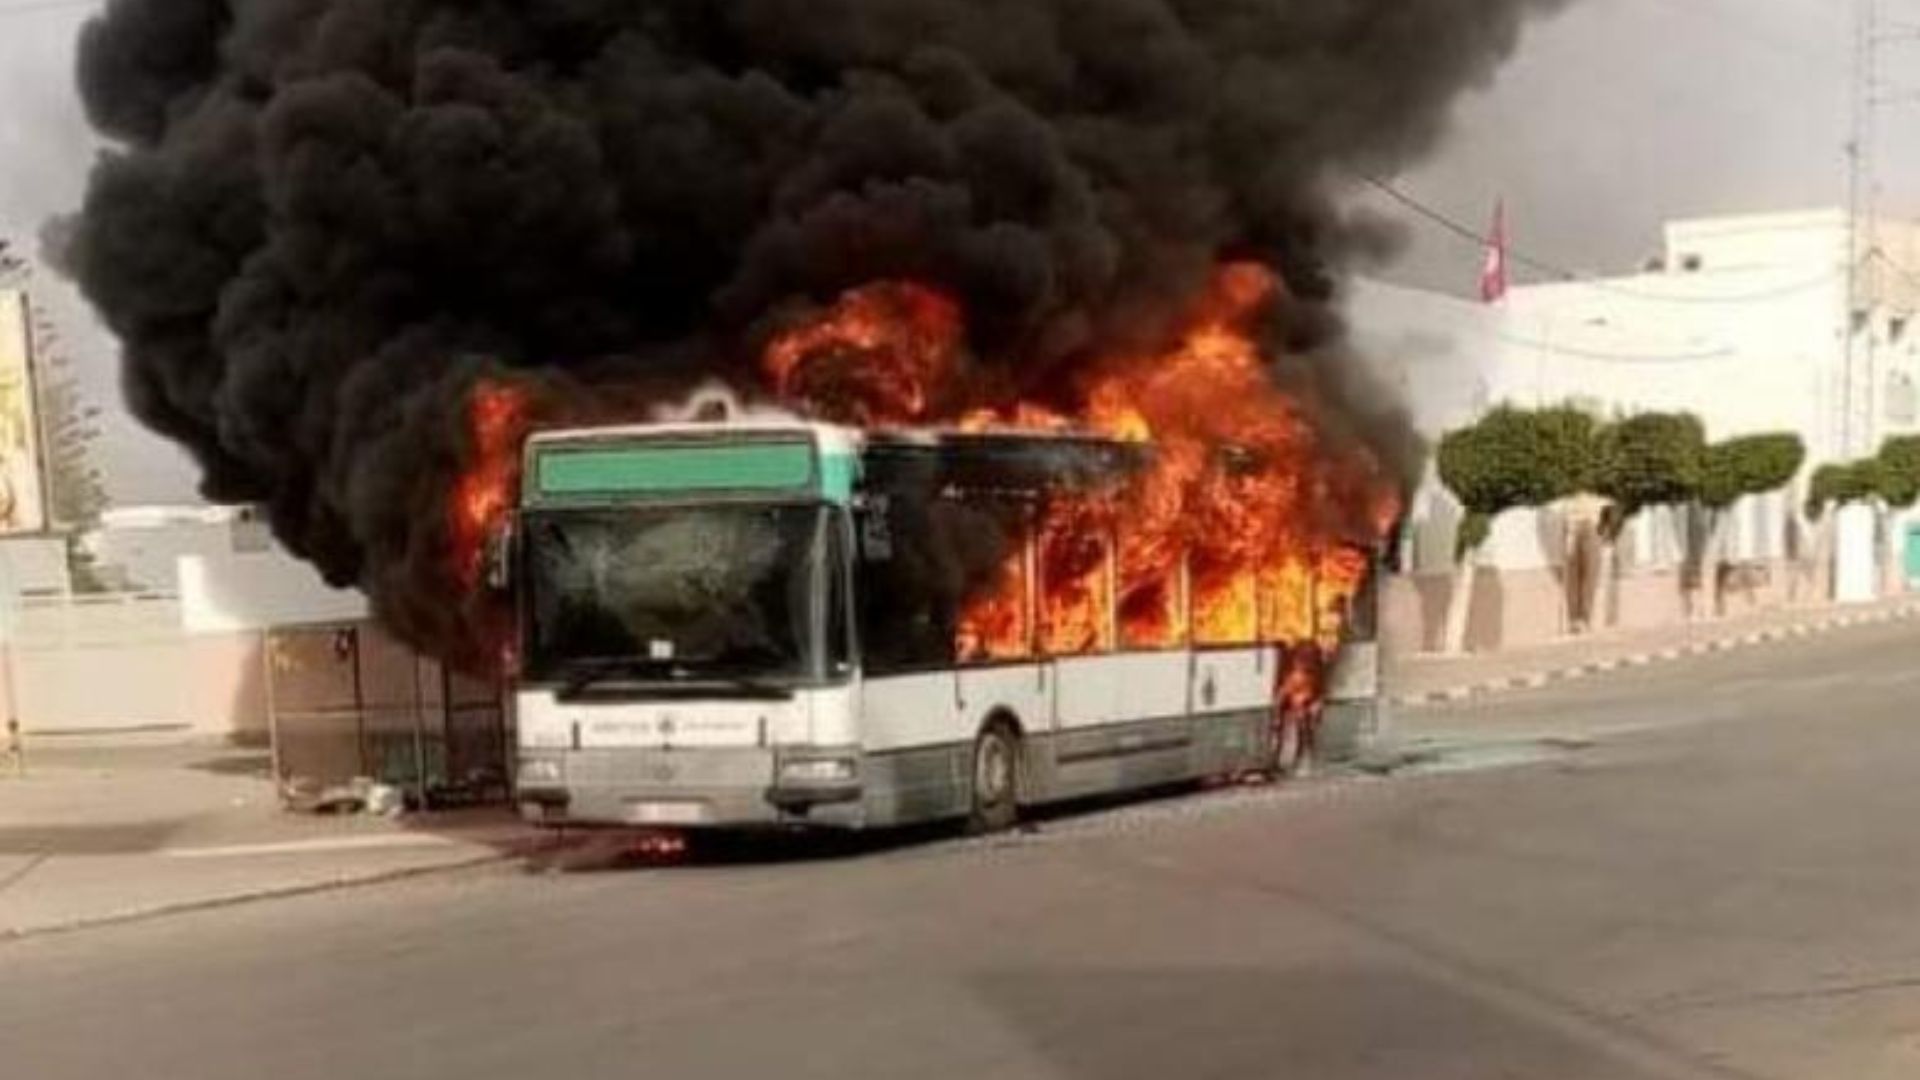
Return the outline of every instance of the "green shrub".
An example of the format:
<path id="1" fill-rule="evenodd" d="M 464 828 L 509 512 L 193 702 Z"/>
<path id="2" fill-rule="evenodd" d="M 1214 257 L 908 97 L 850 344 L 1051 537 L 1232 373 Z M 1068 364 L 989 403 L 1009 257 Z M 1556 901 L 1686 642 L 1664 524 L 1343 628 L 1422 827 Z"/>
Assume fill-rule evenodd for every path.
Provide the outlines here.
<path id="1" fill-rule="evenodd" d="M 1733 439 L 1707 446 L 1704 454 L 1698 494 L 1700 503 L 1710 510 L 1725 511 L 1745 497 L 1776 491 L 1789 484 L 1805 464 L 1807 453 L 1804 442 L 1796 434 L 1766 434 Z"/>
<path id="2" fill-rule="evenodd" d="M 1807 511 L 1809 517 L 1821 517 L 1831 508 L 1869 500 L 1880 494 L 1882 467 L 1878 458 L 1859 461 L 1825 464 L 1816 469 L 1810 483 Z"/>
<path id="3" fill-rule="evenodd" d="M 1495 518 L 1512 509 L 1545 505 L 1581 490 L 1588 481 L 1596 424 L 1590 416 L 1568 406 L 1532 411 L 1501 405 L 1472 426 L 1445 435 L 1439 447 L 1438 464 L 1441 480 L 1467 511 L 1458 535 L 1455 558 L 1463 558 L 1485 542 Z"/>
<path id="4" fill-rule="evenodd" d="M 1547 496 L 1529 505 L 1544 505 L 1591 489 L 1593 485 L 1599 423 L 1591 414 L 1571 406 L 1558 406 L 1531 413 L 1535 427 L 1536 457 L 1540 488 Z"/>
<path id="5" fill-rule="evenodd" d="M 1903 436 L 1888 439 L 1883 445 L 1876 460 L 1878 471 L 1876 492 L 1889 506 L 1900 509 L 1910 508 L 1920 501 L 1920 436 Z"/>
<path id="6" fill-rule="evenodd" d="M 1704 426 L 1696 416 L 1684 413 L 1650 413 L 1630 417 L 1601 428 L 1596 440 L 1597 451 L 1592 470 L 1593 490 L 1613 503 L 1614 512 L 1609 515 L 1609 535 L 1617 536 L 1631 518 L 1648 507 L 1693 502 L 1701 493 L 1707 453 Z"/>

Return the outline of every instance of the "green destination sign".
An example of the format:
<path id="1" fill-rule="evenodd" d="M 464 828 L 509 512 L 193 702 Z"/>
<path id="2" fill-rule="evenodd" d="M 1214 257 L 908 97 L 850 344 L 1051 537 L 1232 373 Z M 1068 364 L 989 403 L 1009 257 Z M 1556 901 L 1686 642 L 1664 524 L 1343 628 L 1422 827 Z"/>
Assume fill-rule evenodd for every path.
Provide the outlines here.
<path id="1" fill-rule="evenodd" d="M 815 455 L 811 443 L 763 441 L 731 444 L 683 443 L 627 444 L 601 447 L 575 446 L 545 448 L 536 452 L 533 492 L 541 501 L 573 501 L 609 497 L 669 497 L 700 493 L 800 491 L 815 485 Z"/>

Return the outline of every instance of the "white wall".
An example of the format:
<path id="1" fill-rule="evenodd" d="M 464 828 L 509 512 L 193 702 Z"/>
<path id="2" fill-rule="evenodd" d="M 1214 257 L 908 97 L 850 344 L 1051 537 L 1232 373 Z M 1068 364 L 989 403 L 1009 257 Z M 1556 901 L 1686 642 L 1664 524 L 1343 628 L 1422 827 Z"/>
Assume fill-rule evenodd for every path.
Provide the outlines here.
<path id="1" fill-rule="evenodd" d="M 357 591 L 331 589 L 311 566 L 275 549 L 267 552 L 215 556 L 193 555 L 179 559 L 180 599 L 183 625 L 190 633 L 214 633 L 257 630 L 265 628 L 355 622 L 370 617 L 366 597 Z"/>
<path id="2" fill-rule="evenodd" d="M 56 596 L 66 594 L 70 589 L 65 540 L 59 537 L 39 536 L 18 536 L 0 539 L 0 604 L 10 603 L 22 596 Z"/>
<path id="3" fill-rule="evenodd" d="M 1841 603 L 1865 603 L 1879 596 L 1879 580 L 1880 568 L 1875 540 L 1877 524 L 1874 510 L 1864 506 L 1849 506 L 1839 513 L 1836 528 L 1835 599 Z"/>
<path id="4" fill-rule="evenodd" d="M 1573 402 L 1607 415 L 1654 410 L 1689 411 L 1701 417 L 1712 439 L 1790 430 L 1808 441 L 1812 465 L 1849 456 L 1842 432 L 1847 327 L 1846 218 L 1839 210 L 1679 221 L 1668 226 L 1666 270 L 1609 279 L 1519 287 L 1497 307 L 1363 281 L 1352 290 L 1347 309 L 1357 346 L 1410 403 L 1416 426 L 1433 441 L 1502 402 L 1531 407 Z M 1876 389 L 1869 451 L 1884 435 L 1920 431 L 1920 318 L 1911 314 L 1920 295 L 1920 225 L 1889 221 L 1881 227 L 1879 270 L 1862 276 L 1862 294 L 1877 298 L 1871 382 Z M 1789 523 L 1803 490 L 1785 492 L 1736 507 L 1729 528 L 1736 559 L 1778 558 L 1787 555 Z M 1459 509 L 1430 473 L 1411 510 L 1414 569 L 1437 572 L 1449 566 Z M 1551 565 L 1558 522 L 1527 511 L 1502 516 L 1484 554 L 1486 563 L 1511 570 Z M 1635 524 L 1626 554 L 1632 564 L 1670 566 L 1680 547 L 1677 524 L 1656 513 Z M 1887 262 L 1898 261 L 1912 273 L 1895 273 Z M 1685 256 L 1697 258 L 1697 269 L 1682 269 Z"/>
<path id="5" fill-rule="evenodd" d="M 1497 396 L 1522 405 L 1547 405 L 1570 401 L 1592 405 L 1604 413 L 1686 409 L 1700 416 L 1713 439 L 1777 430 L 1800 431 L 1818 456 L 1838 453 L 1836 416 L 1841 353 L 1839 334 L 1845 278 L 1832 268 L 1788 267 L 1720 274 L 1654 275 L 1515 290 L 1505 314 L 1506 330 Z M 1711 277 L 1723 282 L 1709 290 L 1693 279 Z"/>
<path id="6" fill-rule="evenodd" d="M 0 668 L 0 689 L 10 699 L 30 734 L 157 728 L 187 730 L 209 735 L 262 737 L 266 728 L 265 648 L 267 629 L 316 624 L 362 625 L 368 606 L 360 593 L 328 589 L 311 568 L 274 549 L 250 554 L 221 550 L 179 559 L 179 597 L 136 594 L 16 599 L 0 589 L 0 626 L 9 638 Z M 18 541 L 4 547 L 21 551 Z"/>

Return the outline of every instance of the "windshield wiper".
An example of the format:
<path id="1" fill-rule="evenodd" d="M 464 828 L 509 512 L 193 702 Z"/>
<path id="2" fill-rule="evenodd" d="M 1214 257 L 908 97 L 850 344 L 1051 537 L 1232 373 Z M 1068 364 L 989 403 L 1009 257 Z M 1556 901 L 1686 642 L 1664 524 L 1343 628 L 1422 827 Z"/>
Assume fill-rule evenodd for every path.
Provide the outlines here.
<path id="1" fill-rule="evenodd" d="M 578 698 L 598 685 L 618 681 L 632 681 L 652 691 L 676 694 L 710 694 L 716 689 L 732 690 L 756 698 L 783 700 L 792 698 L 792 691 L 775 683 L 739 673 L 701 671 L 680 661 L 660 661 L 636 658 L 611 658 L 576 662 L 563 669 L 565 680 L 559 695 L 562 700 Z"/>
<path id="2" fill-rule="evenodd" d="M 563 669 L 565 680 L 562 693 L 565 697 L 577 696 L 596 684 L 619 678 L 640 679 L 658 679 L 663 677 L 670 682 L 685 677 L 685 667 L 674 662 L 634 658 L 608 658 L 573 662 Z"/>
<path id="3" fill-rule="evenodd" d="M 751 697 L 769 700 L 786 700 L 794 697 L 792 689 L 772 682 L 748 676 L 717 674 L 703 675 L 697 681 L 705 686 L 718 686 L 738 690 Z"/>

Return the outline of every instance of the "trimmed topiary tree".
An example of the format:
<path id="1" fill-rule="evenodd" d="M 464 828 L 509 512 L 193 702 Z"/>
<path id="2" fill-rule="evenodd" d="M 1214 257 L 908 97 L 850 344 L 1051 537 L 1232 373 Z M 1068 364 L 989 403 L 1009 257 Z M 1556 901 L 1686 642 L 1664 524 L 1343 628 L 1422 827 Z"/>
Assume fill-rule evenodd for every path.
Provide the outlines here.
<path id="1" fill-rule="evenodd" d="M 1903 510 L 1910 509 L 1920 502 L 1920 436 L 1902 436 L 1888 439 L 1883 445 L 1876 460 L 1878 469 L 1876 484 L 1877 492 L 1890 508 Z"/>
<path id="2" fill-rule="evenodd" d="M 1899 525 L 1904 512 L 1912 510 L 1920 500 L 1920 436 L 1900 436 L 1886 439 L 1873 462 L 1875 493 L 1881 505 L 1877 534 L 1883 587 L 1897 591 L 1903 576 L 1901 555 L 1902 549 Z"/>
<path id="3" fill-rule="evenodd" d="M 1477 568 L 1476 555 L 1489 537 L 1494 520 L 1509 510 L 1545 505 L 1577 491 L 1586 481 L 1596 424 L 1590 416 L 1568 406 L 1534 411 L 1501 405 L 1472 426 L 1448 434 L 1442 439 L 1437 456 L 1440 478 L 1464 509 L 1455 545 L 1456 576 L 1449 604 L 1445 641 L 1446 651 L 1456 653 L 1464 649 Z"/>
<path id="4" fill-rule="evenodd" d="M 1591 479 L 1594 492 L 1610 503 L 1601 528 L 1602 556 L 1601 594 L 1603 609 L 1610 610 L 1619 574 L 1617 545 L 1631 521 L 1647 508 L 1690 504 L 1699 497 L 1705 468 L 1706 444 L 1704 423 L 1689 413 L 1649 413 L 1632 416 L 1608 425 L 1598 433 Z"/>
<path id="5" fill-rule="evenodd" d="M 1807 516 L 1817 521 L 1824 519 L 1830 510 L 1877 498 L 1881 482 L 1879 459 L 1868 459 L 1860 461 L 1829 463 L 1818 467 L 1812 475 L 1806 507 Z"/>
<path id="6" fill-rule="evenodd" d="M 1647 508 L 1683 504 L 1696 498 L 1703 482 L 1706 454 L 1704 426 L 1698 418 L 1688 413 L 1651 413 L 1632 416 L 1604 427 L 1599 434 L 1594 474 L 1596 492 L 1613 503 L 1623 524 Z"/>
<path id="7" fill-rule="evenodd" d="M 1782 489 L 1796 477 L 1805 463 L 1807 452 L 1803 440 L 1796 434 L 1783 433 L 1740 437 L 1708 446 L 1703 457 L 1698 501 L 1710 511 L 1725 512 L 1746 497 L 1765 494 Z"/>
<path id="8" fill-rule="evenodd" d="M 1541 472 L 1540 487 L 1545 496 L 1530 505 L 1542 506 L 1591 489 L 1594 482 L 1597 437 L 1602 427 L 1594 415 L 1575 406 L 1565 405 L 1535 411 L 1532 415 L 1537 429 L 1537 445 L 1538 467 Z"/>
<path id="9" fill-rule="evenodd" d="M 1853 461 L 1826 464 L 1816 469 L 1811 479 L 1805 513 L 1819 528 L 1820 550 L 1815 563 L 1826 567 L 1837 555 L 1837 511 L 1851 505 L 1867 504 L 1873 507 L 1876 517 L 1875 555 L 1884 582 L 1896 579 L 1898 547 L 1893 535 L 1897 512 L 1912 508 L 1920 499 L 1920 437 L 1898 437 L 1887 440 L 1875 457 Z"/>
<path id="10" fill-rule="evenodd" d="M 1714 566 L 1714 603 L 1716 612 L 1724 611 L 1724 588 L 1727 570 L 1725 547 L 1725 517 L 1742 499 L 1778 491 L 1793 481 L 1805 464 L 1807 453 L 1804 441 L 1795 433 L 1775 433 L 1734 438 L 1705 447 L 1697 498 L 1706 518 L 1706 534 L 1702 555 L 1711 550 Z"/>

